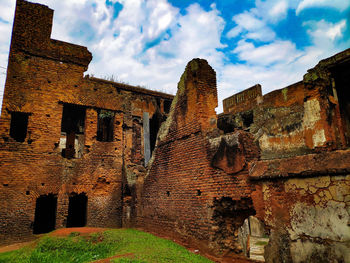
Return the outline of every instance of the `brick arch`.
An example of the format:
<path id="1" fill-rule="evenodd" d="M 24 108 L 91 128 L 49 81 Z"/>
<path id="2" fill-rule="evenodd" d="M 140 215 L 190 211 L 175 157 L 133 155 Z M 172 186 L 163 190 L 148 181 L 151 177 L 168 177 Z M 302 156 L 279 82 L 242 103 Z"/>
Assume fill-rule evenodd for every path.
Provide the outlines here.
<path id="1" fill-rule="evenodd" d="M 93 192 L 91 185 L 84 185 L 78 184 L 76 185 L 71 185 L 66 189 L 65 194 L 69 196 L 70 194 L 74 193 L 78 194 L 85 193 L 87 197 L 88 196 L 91 195 Z"/>

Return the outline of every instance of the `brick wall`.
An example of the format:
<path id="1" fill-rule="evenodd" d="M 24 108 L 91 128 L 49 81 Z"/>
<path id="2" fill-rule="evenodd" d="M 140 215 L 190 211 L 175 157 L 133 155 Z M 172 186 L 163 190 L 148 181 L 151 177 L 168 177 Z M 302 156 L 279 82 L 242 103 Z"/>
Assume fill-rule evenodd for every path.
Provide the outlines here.
<path id="1" fill-rule="evenodd" d="M 349 117 L 342 115 L 335 89 L 329 80 L 309 83 L 302 81 L 289 86 L 282 89 L 273 91 L 261 97 L 259 103 L 236 105 L 231 112 L 224 114 L 220 114 L 218 123 L 224 130 L 231 131 L 237 128 L 242 128 L 250 131 L 254 136 L 260 147 L 262 158 L 267 159 L 295 156 L 324 151 L 329 151 L 347 147 L 346 124 L 341 122 Z M 341 89 L 341 96 L 347 96 Z M 334 65 L 338 64 L 334 61 Z M 329 75 L 332 73 L 324 73 Z"/>
<path id="2" fill-rule="evenodd" d="M 145 178 L 139 177 L 137 186 L 138 200 L 137 225 L 151 232 L 166 234 L 190 243 L 196 243 L 207 248 L 214 249 L 213 253 L 225 253 L 230 252 L 249 255 L 249 238 L 242 237 L 244 223 L 252 214 L 262 222 L 262 232 L 271 239 L 265 250 L 265 259 L 269 262 L 327 262 L 334 258 L 340 262 L 348 260 L 349 221 L 349 149 L 339 150 L 344 147 L 344 141 L 340 140 L 339 108 L 332 106 L 334 101 L 331 95 L 325 92 L 330 88 L 316 81 L 312 86 L 300 82 L 284 89 L 272 92 L 264 96 L 264 101 L 254 111 L 253 123 L 248 127 L 234 123 L 218 123 L 222 130 L 206 124 L 215 123 L 215 115 L 200 115 L 206 107 L 209 114 L 217 104 L 207 101 L 216 97 L 215 84 L 215 73 L 205 61 L 197 59 L 190 61 L 180 81 L 177 94 L 173 101 L 169 117 L 160 130 L 156 148 Z M 254 131 L 260 131 L 269 136 L 269 144 L 264 144 Z M 317 139 L 316 135 L 321 129 L 324 133 L 324 143 L 316 146 Z M 231 120 L 240 120 L 236 113 Z M 299 150 L 306 146 L 312 150 Z M 296 123 L 302 123 L 300 127 Z"/>
<path id="3" fill-rule="evenodd" d="M 0 207 L 0 239 L 2 243 L 12 239 L 29 238 L 32 234 L 37 197 L 51 193 L 57 196 L 56 228 L 65 227 L 68 214 L 69 196 L 73 193 L 85 193 L 88 199 L 87 206 L 87 226 L 121 227 L 123 212 L 123 187 L 129 183 L 128 178 L 137 176 L 135 170 L 144 172 L 143 161 L 143 143 L 142 120 L 143 112 L 148 112 L 152 116 L 156 110 L 165 115 L 163 104 L 172 100 L 173 96 L 123 84 L 82 76 L 92 56 L 86 48 L 50 39 L 53 11 L 48 7 L 19 0 L 17 4 L 9 61 L 0 126 L 0 197 L 2 201 Z M 84 132 L 79 135 L 82 155 L 77 158 L 67 159 L 62 156 L 62 150 L 65 146 L 66 135 L 61 132 L 63 110 L 66 105 L 75 105 L 85 111 Z M 113 113 L 113 138 L 111 142 L 97 141 L 98 114 L 102 109 Z M 17 141 L 10 135 L 12 112 L 24 113 L 28 118 L 27 131 L 23 142 Z M 133 128 L 135 119 L 139 122 L 138 130 Z M 135 144 L 139 145 L 136 152 L 133 152 Z"/>
<path id="4" fill-rule="evenodd" d="M 241 130 L 225 136 L 215 127 L 216 117 L 213 113 L 216 106 L 216 80 L 215 73 L 205 60 L 195 59 L 188 63 L 179 83 L 177 94 L 173 102 L 168 119 L 163 125 L 158 136 L 157 146 L 148 172 L 143 181 L 139 182 L 140 192 L 140 200 L 138 208 L 138 225 L 150 231 L 181 237 L 188 240 L 200 240 L 202 244 L 215 249 L 232 249 L 236 244 L 219 245 L 226 242 L 223 228 L 218 227 L 219 222 L 215 213 L 216 203 L 220 203 L 222 199 L 228 198 L 237 204 L 244 203 L 244 199 L 249 199 L 252 188 L 247 181 L 248 173 L 245 161 L 224 159 L 233 150 L 237 150 L 247 161 L 258 158 L 258 148 L 253 145 L 251 136 Z M 216 169 L 211 164 L 214 155 L 219 161 Z M 224 172 L 225 167 L 230 170 L 233 166 L 237 168 L 230 174 Z M 237 205 L 237 211 L 246 209 L 244 205 Z M 254 214 L 253 210 L 247 209 L 247 213 Z M 234 216 L 228 215 L 230 219 L 234 221 Z M 231 229 L 232 235 L 237 234 Z M 224 160 L 222 166 L 220 160 Z"/>

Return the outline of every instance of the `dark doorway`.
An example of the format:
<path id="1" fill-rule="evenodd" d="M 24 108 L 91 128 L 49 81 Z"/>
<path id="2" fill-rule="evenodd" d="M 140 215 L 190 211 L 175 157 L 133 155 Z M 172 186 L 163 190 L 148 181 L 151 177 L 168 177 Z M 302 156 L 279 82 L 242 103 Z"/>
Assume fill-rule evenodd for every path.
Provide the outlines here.
<path id="1" fill-rule="evenodd" d="M 214 235 L 213 241 L 224 251 L 231 251 L 237 254 L 242 253 L 242 247 L 240 242 L 238 233 L 240 228 L 243 224 L 246 218 L 250 218 L 248 217 L 256 214 L 251 197 L 243 197 L 239 200 L 235 200 L 230 197 L 222 197 L 219 199 L 214 198 L 213 209 L 214 209 L 212 218 L 213 224 L 216 228 Z"/>
<path id="2" fill-rule="evenodd" d="M 85 193 L 78 194 L 74 193 L 73 192 L 69 198 L 69 204 L 67 222 L 67 227 L 82 227 L 86 225 L 87 207 L 87 201 L 88 199 Z"/>
<path id="3" fill-rule="evenodd" d="M 49 194 L 47 195 L 41 195 L 41 196 L 37 198 L 36 203 L 35 216 L 33 228 L 33 233 L 36 234 L 47 233 L 55 229 L 56 219 L 57 197 L 57 196 L 53 194 Z"/>

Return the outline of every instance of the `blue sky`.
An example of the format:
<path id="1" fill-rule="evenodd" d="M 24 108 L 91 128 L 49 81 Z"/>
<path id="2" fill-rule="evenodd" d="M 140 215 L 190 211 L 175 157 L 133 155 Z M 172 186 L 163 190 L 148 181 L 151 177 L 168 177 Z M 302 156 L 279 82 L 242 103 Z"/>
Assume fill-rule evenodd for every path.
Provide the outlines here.
<path id="1" fill-rule="evenodd" d="M 135 85 L 141 85 L 151 89 L 175 94 L 178 82 L 187 62 L 195 57 L 206 58 L 217 74 L 217 85 L 220 105 L 216 112 L 221 112 L 221 101 L 231 95 L 258 83 L 262 85 L 263 93 L 284 87 L 302 79 L 303 75 L 320 60 L 350 47 L 350 0 L 217 0 L 213 1 L 201 0 L 195 1 L 177 0 L 33 0 L 44 4 L 55 10 L 52 38 L 86 46 L 93 53 L 93 59 L 86 74 L 93 74 L 97 77 L 109 77 Z M 15 4 L 15 0 L 0 0 L 0 77 L 0 93 L 3 89 Z"/>

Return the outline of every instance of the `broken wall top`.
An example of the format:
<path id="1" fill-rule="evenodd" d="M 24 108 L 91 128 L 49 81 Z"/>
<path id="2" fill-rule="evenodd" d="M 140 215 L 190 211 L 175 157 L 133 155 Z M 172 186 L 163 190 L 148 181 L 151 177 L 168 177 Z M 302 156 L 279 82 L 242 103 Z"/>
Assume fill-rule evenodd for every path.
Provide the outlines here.
<path id="1" fill-rule="evenodd" d="M 189 62 L 186 67 L 185 71 L 182 75 L 178 85 L 178 91 L 172 103 L 170 114 L 166 122 L 162 127 L 159 136 L 160 140 L 172 140 L 203 131 L 209 131 L 215 129 L 217 119 L 215 109 L 217 105 L 216 73 L 211 67 L 206 60 L 196 58 Z"/>
<path id="2" fill-rule="evenodd" d="M 224 113 L 234 112 L 238 112 L 246 110 L 248 110 L 253 107 L 257 105 L 260 100 L 261 102 L 262 92 L 260 83 L 255 85 L 249 88 L 231 96 L 223 100 L 223 107 Z"/>
<path id="3" fill-rule="evenodd" d="M 22 51 L 28 54 L 65 62 L 73 63 L 82 66 L 86 69 L 92 58 L 91 53 L 85 47 L 56 40 L 50 38 L 52 28 L 53 10 L 44 5 L 31 3 L 23 0 L 17 0 L 16 5 L 16 10 L 13 28 L 11 47 L 11 54 L 13 55 L 14 51 Z"/>
<path id="4" fill-rule="evenodd" d="M 312 88 L 315 84 L 320 85 L 325 85 L 332 86 L 331 79 L 331 74 L 336 71 L 339 66 L 344 66 L 345 64 L 350 65 L 350 48 L 349 48 L 328 58 L 322 60 L 313 68 L 309 69 L 307 73 L 304 75 L 303 80 L 306 86 Z"/>
<path id="5" fill-rule="evenodd" d="M 121 83 L 113 81 L 91 77 L 88 75 L 83 78 L 90 84 L 93 85 L 107 86 L 106 87 L 110 85 L 114 87 L 118 90 L 121 90 L 130 91 L 136 94 L 147 95 L 160 98 L 172 100 L 174 97 L 174 95 L 153 90 L 146 89 L 139 86 L 134 86 L 123 83 Z"/>
<path id="6" fill-rule="evenodd" d="M 293 156 L 345 148 L 350 145 L 350 125 L 348 119 L 349 113 L 348 78 L 350 67 L 350 48 L 329 58 L 322 60 L 304 76 L 303 80 L 282 89 L 275 90 L 263 96 L 254 98 L 254 87 L 241 92 L 224 100 L 225 112 L 219 116 L 218 126 L 226 132 L 230 132 L 237 128 L 248 130 L 253 134 L 260 147 L 263 159 L 285 158 Z"/>
<path id="7" fill-rule="evenodd" d="M 258 84 L 233 95 L 223 100 L 224 112 L 233 114 L 253 109 L 262 105 L 271 104 L 272 100 L 274 104 L 280 106 L 289 106 L 297 100 L 300 100 L 300 96 L 295 97 L 293 96 L 286 97 L 287 91 L 295 93 L 296 92 L 300 93 L 300 95 L 306 95 L 296 90 L 300 90 L 305 86 L 311 88 L 318 86 L 331 86 L 332 73 L 336 71 L 339 66 L 350 65 L 350 48 L 349 48 L 328 58 L 322 60 L 314 67 L 308 70 L 304 76 L 302 81 L 293 84 L 281 89 L 272 91 L 264 95 L 261 92 L 261 86 Z"/>

